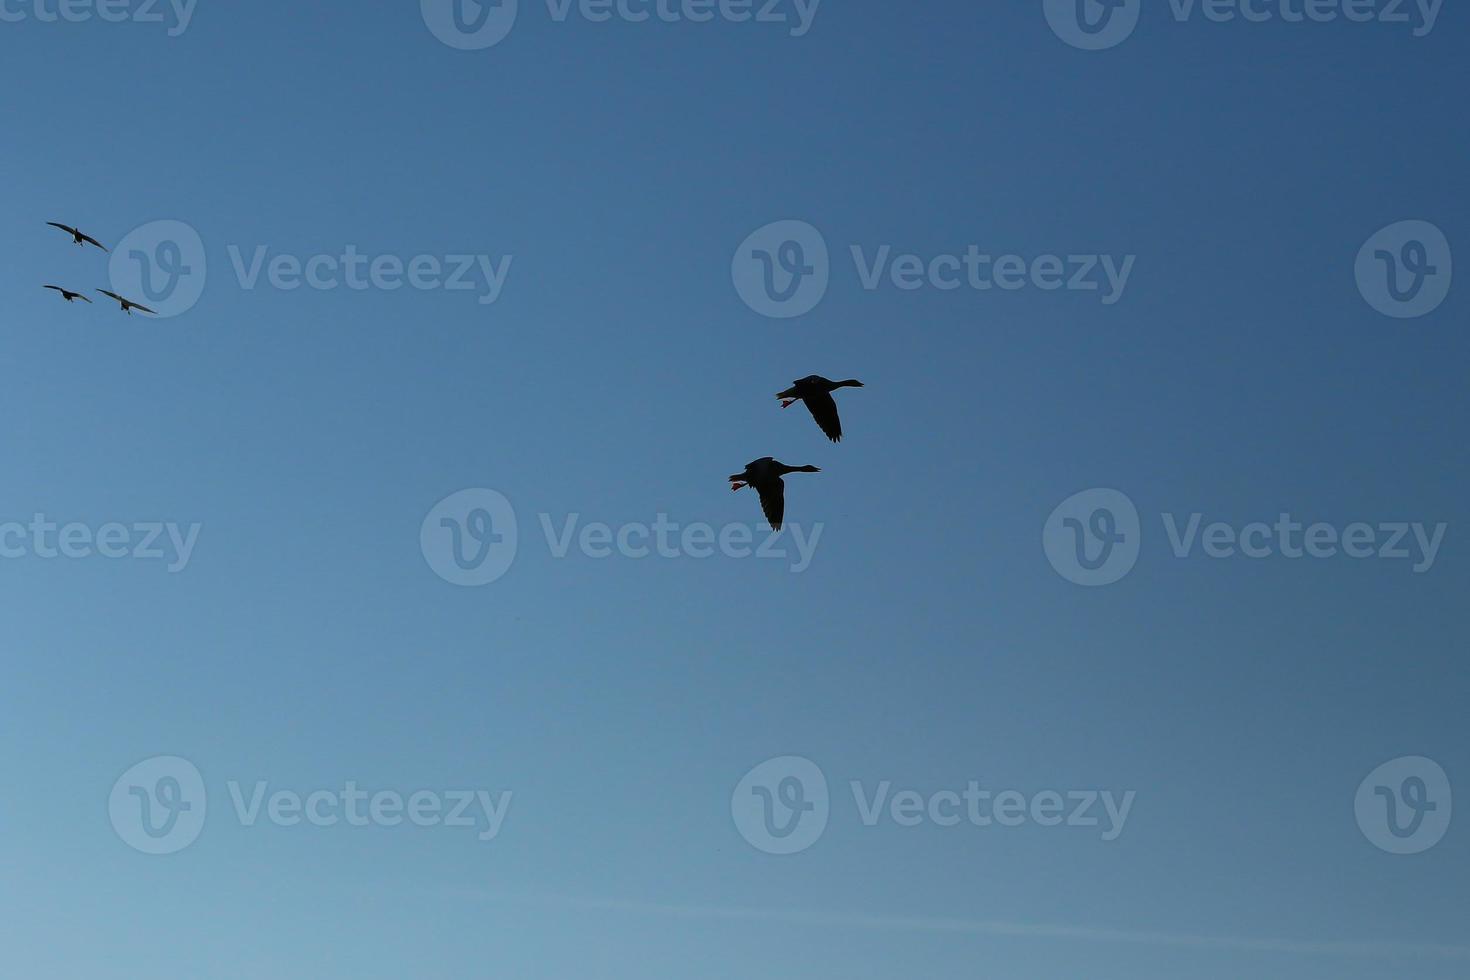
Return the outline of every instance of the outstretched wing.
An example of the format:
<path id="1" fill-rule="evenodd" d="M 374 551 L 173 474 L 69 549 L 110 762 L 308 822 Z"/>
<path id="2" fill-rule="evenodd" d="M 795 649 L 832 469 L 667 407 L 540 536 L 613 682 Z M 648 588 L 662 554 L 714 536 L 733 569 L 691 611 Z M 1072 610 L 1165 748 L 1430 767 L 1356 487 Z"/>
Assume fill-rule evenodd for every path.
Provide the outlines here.
<path id="1" fill-rule="evenodd" d="M 124 298 L 115 293 L 105 289 L 98 289 L 97 291 L 101 294 L 112 298 L 120 302 L 126 302 Z"/>
<path id="2" fill-rule="evenodd" d="M 837 406 L 831 395 L 825 392 L 815 392 L 805 396 L 804 401 L 811 414 L 821 429 L 833 443 L 841 441 L 842 431 Z"/>
<path id="3" fill-rule="evenodd" d="M 157 315 L 156 311 L 140 304 L 129 301 L 128 305 L 135 309 L 151 314 Z"/>
<path id="4" fill-rule="evenodd" d="M 95 239 L 90 236 L 78 231 L 76 233 L 82 240 L 95 246 L 105 252 L 109 251 L 108 249 Z"/>
<path id="5" fill-rule="evenodd" d="M 88 297 L 83 294 L 79 293 L 71 293 L 70 295 L 74 297 L 82 300 L 91 304 L 93 301 Z"/>
<path id="6" fill-rule="evenodd" d="M 763 512 L 773 530 L 781 530 L 784 514 L 784 483 L 780 478 L 764 482 L 755 487 L 759 495 Z"/>
<path id="7" fill-rule="evenodd" d="M 47 224 L 51 226 L 67 232 L 69 234 L 77 234 L 76 230 L 63 224 L 48 221 Z"/>
<path id="8" fill-rule="evenodd" d="M 43 286 L 43 288 L 56 291 L 65 295 L 67 291 L 62 288 L 58 286 L 48 284 Z"/>

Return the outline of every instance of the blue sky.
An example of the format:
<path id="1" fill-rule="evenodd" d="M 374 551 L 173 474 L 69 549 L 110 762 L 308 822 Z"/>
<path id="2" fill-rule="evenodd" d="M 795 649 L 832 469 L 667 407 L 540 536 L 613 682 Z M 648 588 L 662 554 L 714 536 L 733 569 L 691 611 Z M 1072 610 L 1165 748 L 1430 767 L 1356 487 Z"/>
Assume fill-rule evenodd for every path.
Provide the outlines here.
<path id="1" fill-rule="evenodd" d="M 526 0 L 499 44 L 463 51 L 437 40 L 418 4 L 196 3 L 187 22 L 43 18 L 51 0 L 7 0 L 0 26 L 8 182 L 2 526 L 43 518 L 130 557 L 44 557 L 27 530 L 3 536 L 5 800 L 0 805 L 0 972 L 17 976 L 889 977 L 906 975 L 1143 978 L 1463 976 L 1469 847 L 1462 820 L 1420 854 L 1390 854 L 1354 810 L 1359 786 L 1384 762 L 1426 757 L 1460 790 L 1470 767 L 1465 716 L 1466 311 L 1463 283 L 1416 319 L 1381 314 L 1354 261 L 1381 228 L 1428 221 L 1449 244 L 1429 249 L 1431 293 L 1470 241 L 1464 174 L 1465 11 L 1447 7 L 1420 37 L 1413 23 L 1210 20 L 1202 9 L 1150 4 L 1115 48 L 1079 51 L 1050 28 L 1041 3 L 820 4 L 801 37 L 787 23 L 594 20 Z M 788 478 L 787 521 L 820 532 L 808 566 L 732 555 L 558 555 L 542 529 L 700 524 L 767 537 L 751 492 L 730 493 L 723 477 L 764 454 L 823 471 Z M 230 795 L 278 792 L 482 792 L 509 801 L 493 840 L 460 826 L 246 823 Z M 1103 827 L 864 822 L 859 796 L 963 793 L 972 779 L 989 791 L 1134 794 L 1116 840 Z M 1259 521 L 1370 527 L 1376 557 L 1400 524 L 1445 532 L 1427 569 L 1408 558 L 1175 556 L 1166 527 L 1197 514 L 1238 534 Z M 161 319 L 63 301 L 40 284 L 117 289 L 107 254 L 71 245 L 52 220 L 96 234 L 126 271 L 153 221 L 180 221 L 199 236 L 197 302 Z M 1132 261 L 1123 290 L 959 288 L 862 280 L 883 247 L 924 264 L 967 253 Z M 369 285 L 287 289 L 279 276 L 242 283 L 235 261 L 340 257 L 348 247 L 388 264 L 478 256 L 505 273 L 499 292 Z M 1119 490 L 1139 515 L 1136 562 L 1109 585 L 1079 586 L 1049 560 L 1042 534 L 1062 501 L 1095 487 Z M 209 801 L 198 837 L 167 856 L 142 853 L 108 806 L 131 766 L 160 755 L 188 760 Z M 767 854 L 733 816 L 755 766 L 788 756 L 815 764 L 831 795 L 825 830 L 797 854 Z M 831 259 L 821 300 L 798 317 L 766 317 L 736 287 L 747 237 L 778 220 L 810 224 Z M 493 583 L 458 586 L 435 572 L 441 500 L 475 487 L 501 493 L 517 519 L 516 553 Z M 810 373 L 867 383 L 838 395 L 848 436 L 838 447 L 771 394 Z M 198 526 L 187 560 L 167 543 Z"/>

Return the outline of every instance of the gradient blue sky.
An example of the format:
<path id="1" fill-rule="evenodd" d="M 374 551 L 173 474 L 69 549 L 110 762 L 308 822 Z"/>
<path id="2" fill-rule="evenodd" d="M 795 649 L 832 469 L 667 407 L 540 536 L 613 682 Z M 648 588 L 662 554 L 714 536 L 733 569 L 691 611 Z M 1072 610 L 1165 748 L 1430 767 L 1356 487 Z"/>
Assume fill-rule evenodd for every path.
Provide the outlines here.
<path id="1" fill-rule="evenodd" d="M 1388 24 L 1176 23 L 1159 4 L 1116 50 L 1075 51 L 1050 32 L 1039 4 L 827 2 L 801 39 L 773 25 L 555 22 L 538 1 L 494 49 L 456 52 L 431 36 L 415 3 L 200 3 L 184 34 L 135 23 L 0 23 L 6 185 L 2 520 L 202 522 L 193 562 L 173 576 L 154 561 L 0 560 L 6 681 L 0 688 L 0 974 L 21 977 L 745 977 L 1444 978 L 1465 976 L 1470 843 L 1462 820 L 1428 853 L 1390 856 L 1367 842 L 1352 814 L 1358 782 L 1384 760 L 1424 754 L 1470 794 L 1466 654 L 1466 291 L 1419 321 L 1381 317 L 1357 293 L 1353 257 L 1377 228 L 1424 218 L 1468 248 L 1466 11 L 1449 5 L 1428 38 Z M 756 521 L 755 500 L 722 478 L 766 453 L 824 470 L 790 480 L 788 520 L 826 525 L 815 562 L 803 575 L 754 560 L 551 557 L 534 515 L 605 521 Z M 1417 576 L 1402 562 L 1172 559 L 1158 515 L 1451 524 L 1434 568 Z M 1110 844 L 1079 828 L 863 827 L 847 789 L 850 779 L 899 787 L 1136 790 L 1126 833 Z M 283 788 L 512 789 L 514 803 L 496 841 L 451 828 L 242 827 L 229 815 L 226 781 Z M 975 245 L 996 251 L 1137 254 L 1123 302 L 1077 293 L 862 290 L 847 245 L 933 255 Z M 157 218 L 187 221 L 206 242 L 210 285 L 187 315 L 159 321 L 62 303 L 38 285 L 106 286 L 106 256 L 72 248 L 45 220 L 75 222 L 110 243 Z M 334 255 L 350 242 L 367 253 L 514 255 L 505 293 L 489 307 L 465 293 L 240 289 L 227 249 Z M 1043 522 L 1064 497 L 1092 486 L 1123 489 L 1144 513 L 1143 557 L 1121 583 L 1085 590 L 1053 572 L 1040 544 Z M 730 282 L 731 254 L 752 229 L 785 217 L 812 222 L 834 250 L 831 290 L 806 317 L 770 321 L 743 305 Z M 818 762 L 835 794 L 828 832 L 805 853 L 775 858 L 747 845 L 730 820 L 730 792 L 752 765 L 788 753 Z M 210 788 L 210 818 L 198 842 L 167 858 L 132 851 L 108 823 L 107 795 L 124 769 L 159 753 L 191 759 Z M 419 554 L 419 522 L 450 492 L 483 485 L 504 492 L 520 515 L 521 551 L 507 576 L 483 589 L 446 585 Z M 769 395 L 811 372 L 868 382 L 841 399 L 849 438 L 838 448 Z M 1061 935 L 1007 935 L 984 922 L 1059 928 Z"/>

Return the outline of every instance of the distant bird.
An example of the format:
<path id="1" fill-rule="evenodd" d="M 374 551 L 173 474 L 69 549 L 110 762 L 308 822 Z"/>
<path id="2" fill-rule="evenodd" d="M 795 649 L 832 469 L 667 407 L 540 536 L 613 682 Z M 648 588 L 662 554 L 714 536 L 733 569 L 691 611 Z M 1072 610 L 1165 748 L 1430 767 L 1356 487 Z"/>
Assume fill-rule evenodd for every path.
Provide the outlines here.
<path id="1" fill-rule="evenodd" d="M 833 381 L 814 375 L 795 381 L 792 387 L 776 395 L 782 400 L 782 408 L 786 408 L 798 401 L 803 401 L 818 425 L 832 442 L 841 442 L 842 430 L 837 408 L 831 392 L 844 387 L 864 387 L 863 383 L 856 380 Z"/>
<path id="2" fill-rule="evenodd" d="M 137 309 L 146 313 L 157 315 L 155 311 L 141 304 L 129 300 L 113 292 L 103 289 L 96 290 L 102 294 L 112 298 L 120 303 L 122 311 L 130 315 L 133 309 Z"/>
<path id="3" fill-rule="evenodd" d="M 89 243 L 106 252 L 108 249 L 95 239 L 75 228 L 67 225 L 54 222 L 47 222 L 48 225 L 63 230 L 72 236 L 75 244 L 79 246 Z"/>
<path id="4" fill-rule="evenodd" d="M 763 511 L 773 530 L 781 530 L 784 514 L 784 482 L 782 478 L 785 474 L 794 472 L 817 473 L 820 469 L 814 466 L 789 466 L 770 457 L 764 457 L 747 464 L 744 472 L 729 477 L 734 492 L 748 485 L 758 492 Z"/>
<path id="5" fill-rule="evenodd" d="M 70 302 L 80 299 L 90 304 L 92 301 L 82 293 L 70 291 L 58 286 L 52 285 L 45 285 L 44 288 L 56 291 L 61 294 L 65 301 Z"/>

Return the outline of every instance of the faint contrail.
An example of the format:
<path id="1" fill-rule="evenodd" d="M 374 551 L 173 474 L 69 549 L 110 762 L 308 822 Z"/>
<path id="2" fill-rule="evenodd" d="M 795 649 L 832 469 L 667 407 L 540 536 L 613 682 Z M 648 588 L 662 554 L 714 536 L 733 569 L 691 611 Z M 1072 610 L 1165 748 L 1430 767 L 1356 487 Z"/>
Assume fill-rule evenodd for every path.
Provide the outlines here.
<path id="1" fill-rule="evenodd" d="M 559 897 L 515 897 L 476 892 L 480 899 L 513 904 L 541 905 L 707 919 L 761 920 L 790 924 L 1026 938 L 1043 938 L 1171 947 L 1349 957 L 1408 957 L 1470 960 L 1470 946 L 1439 944 L 1417 944 L 1260 939 L 1107 929 L 983 920 L 835 913 L 743 907 L 723 907 Z"/>

